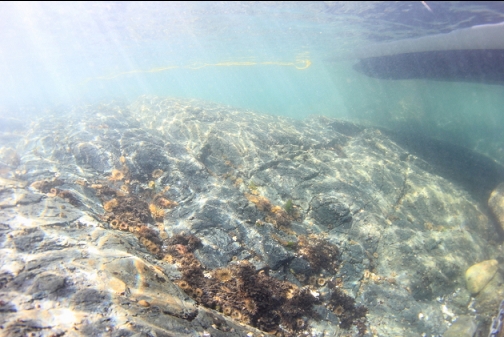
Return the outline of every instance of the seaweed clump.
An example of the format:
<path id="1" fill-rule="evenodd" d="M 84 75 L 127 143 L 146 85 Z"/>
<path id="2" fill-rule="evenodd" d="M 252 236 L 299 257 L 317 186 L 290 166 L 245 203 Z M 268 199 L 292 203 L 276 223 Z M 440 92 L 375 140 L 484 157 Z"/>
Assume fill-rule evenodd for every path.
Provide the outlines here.
<path id="1" fill-rule="evenodd" d="M 147 223 L 151 222 L 156 216 L 149 207 L 148 203 L 133 196 L 128 197 L 116 197 L 104 202 L 103 206 L 104 210 L 108 212 L 104 218 L 109 223 L 111 228 L 116 230 L 127 231 L 133 233 L 138 237 L 141 244 L 146 247 L 148 251 L 155 255 L 159 256 L 163 255 L 162 246 L 162 242 L 157 231 L 147 226 Z"/>
<path id="2" fill-rule="evenodd" d="M 339 265 L 339 251 L 336 245 L 332 244 L 328 241 L 317 238 L 313 238 L 310 243 L 306 237 L 301 236 L 298 243 L 299 249 L 298 254 L 307 260 L 313 273 L 318 273 L 322 269 L 332 272 L 337 272 Z"/>
<path id="3" fill-rule="evenodd" d="M 63 181 L 55 178 L 51 180 L 41 180 L 33 182 L 30 186 L 35 189 L 43 193 L 46 193 L 48 197 L 58 197 L 64 200 L 74 206 L 80 206 L 81 202 L 79 200 L 72 192 L 68 190 L 63 190 L 56 187 L 63 185 L 64 183 Z"/>

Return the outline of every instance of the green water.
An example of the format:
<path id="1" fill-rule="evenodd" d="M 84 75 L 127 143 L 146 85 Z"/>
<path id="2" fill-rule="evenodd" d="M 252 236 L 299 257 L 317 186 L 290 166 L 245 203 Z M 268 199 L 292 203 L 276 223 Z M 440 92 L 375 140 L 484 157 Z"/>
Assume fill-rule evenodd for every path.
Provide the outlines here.
<path id="1" fill-rule="evenodd" d="M 423 80 L 391 81 L 369 78 L 351 69 L 356 60 L 330 61 L 355 47 L 383 40 L 391 40 L 440 33 L 480 23 L 475 21 L 482 9 L 473 3 L 455 5 L 451 3 L 434 4 L 431 13 L 419 2 L 401 4 L 372 2 L 348 3 L 174 3 L 117 3 L 22 4 L 18 3 L 1 3 L 0 82 L 0 114 L 12 117 L 19 107 L 31 106 L 37 115 L 52 105 L 72 105 L 112 99 L 133 100 L 143 94 L 204 99 L 269 114 L 300 118 L 312 115 L 324 115 L 394 128 L 413 127 L 429 135 L 463 144 L 504 162 L 503 115 L 504 87 L 497 85 L 439 82 Z M 493 22 L 492 8 L 482 8 L 486 10 L 482 23 Z"/>

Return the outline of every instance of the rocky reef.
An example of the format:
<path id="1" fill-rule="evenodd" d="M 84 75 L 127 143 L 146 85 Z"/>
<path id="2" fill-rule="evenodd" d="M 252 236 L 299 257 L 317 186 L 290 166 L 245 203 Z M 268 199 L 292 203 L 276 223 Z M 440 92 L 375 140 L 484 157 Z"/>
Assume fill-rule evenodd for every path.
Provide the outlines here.
<path id="1" fill-rule="evenodd" d="M 148 96 L 129 104 L 113 102 L 65 109 L 37 118 L 32 124 L 8 134 L 0 150 L 0 334 L 7 336 L 131 336 L 135 335 L 180 336 L 328 336 L 402 336 L 441 335 L 458 319 L 468 321 L 472 330 L 487 331 L 500 300 L 498 286 L 502 276 L 500 262 L 503 256 L 499 231 L 479 199 L 455 182 L 435 174 L 426 161 L 417 157 L 377 129 L 323 117 L 313 117 L 301 121 L 265 115 L 208 102 Z M 467 270 L 480 262 L 492 260 L 492 275 L 486 278 L 484 287 L 466 286 Z"/>

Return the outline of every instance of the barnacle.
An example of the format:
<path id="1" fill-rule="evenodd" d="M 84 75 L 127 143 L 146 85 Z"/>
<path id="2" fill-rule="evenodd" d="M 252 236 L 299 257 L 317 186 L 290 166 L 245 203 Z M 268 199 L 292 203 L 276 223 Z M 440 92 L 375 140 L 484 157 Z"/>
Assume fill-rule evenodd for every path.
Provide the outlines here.
<path id="1" fill-rule="evenodd" d="M 200 288 L 196 288 L 194 292 L 194 295 L 197 297 L 201 297 L 203 294 L 203 290 Z"/>
<path id="2" fill-rule="evenodd" d="M 111 228 L 116 229 L 120 228 L 119 227 L 119 221 L 117 219 L 113 219 L 110 223 Z"/>
<path id="3" fill-rule="evenodd" d="M 317 280 L 317 282 L 316 282 L 318 286 L 324 286 L 326 282 L 326 279 L 321 277 L 320 276 Z"/>
<path id="4" fill-rule="evenodd" d="M 49 193 L 47 193 L 47 196 L 52 197 L 58 196 L 57 195 L 58 192 L 56 188 L 51 188 Z"/>
<path id="5" fill-rule="evenodd" d="M 295 276 L 298 280 L 298 281 L 302 282 L 306 281 L 306 275 L 304 274 L 296 274 Z"/>
<path id="6" fill-rule="evenodd" d="M 185 291 L 191 289 L 191 287 L 188 282 L 184 280 L 181 280 L 177 282 L 177 284 L 181 289 Z"/>
<path id="7" fill-rule="evenodd" d="M 104 203 L 103 207 L 105 211 L 110 212 L 119 205 L 118 200 L 115 198 L 112 199 Z"/>
<path id="8" fill-rule="evenodd" d="M 162 176 L 163 174 L 163 170 L 159 169 L 155 169 L 152 173 L 152 177 L 155 179 L 156 179 Z"/>
<path id="9" fill-rule="evenodd" d="M 123 221 L 124 222 L 120 222 L 119 225 L 119 229 L 123 231 L 127 231 L 129 228 L 128 224 L 127 223 Z"/>

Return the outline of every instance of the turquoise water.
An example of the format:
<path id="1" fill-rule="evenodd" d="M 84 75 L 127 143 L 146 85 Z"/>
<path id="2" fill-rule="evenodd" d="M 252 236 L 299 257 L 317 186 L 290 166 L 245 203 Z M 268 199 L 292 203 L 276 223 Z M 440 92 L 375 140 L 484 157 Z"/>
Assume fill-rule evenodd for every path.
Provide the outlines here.
<path id="1" fill-rule="evenodd" d="M 0 14 L 0 110 L 4 116 L 21 107 L 35 107 L 34 111 L 57 105 L 69 105 L 114 99 L 132 100 L 143 94 L 199 98 L 275 115 L 303 118 L 310 115 L 323 115 L 389 126 L 414 125 L 431 136 L 452 139 L 504 162 L 502 131 L 504 117 L 500 110 L 504 102 L 504 86 L 495 85 L 414 80 L 391 81 L 369 78 L 351 69 L 356 60 L 334 60 L 355 48 L 379 41 L 385 41 L 443 33 L 475 25 L 502 21 L 500 4 L 454 3 L 423 3 L 419 1 L 404 3 L 370 2 L 348 3 L 250 3 L 246 2 L 224 3 L 71 3 L 61 4 L 39 3 L 2 3 Z"/>

